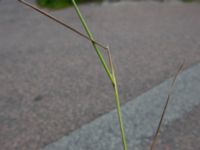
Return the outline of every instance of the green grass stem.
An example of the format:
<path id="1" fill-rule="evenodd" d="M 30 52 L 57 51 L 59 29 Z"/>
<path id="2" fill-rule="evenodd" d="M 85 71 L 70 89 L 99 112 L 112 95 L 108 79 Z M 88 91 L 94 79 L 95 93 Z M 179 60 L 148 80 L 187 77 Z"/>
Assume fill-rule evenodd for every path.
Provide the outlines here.
<path id="1" fill-rule="evenodd" d="M 122 141 L 124 150 L 128 150 L 127 147 L 127 143 L 124 128 L 120 103 L 119 97 L 118 86 L 116 78 L 115 71 L 113 64 L 111 55 L 109 47 L 106 47 L 104 46 L 100 43 L 94 40 L 93 36 L 88 27 L 75 1 L 76 0 L 72 0 L 72 3 L 75 8 L 75 9 L 84 28 L 87 34 L 87 35 L 84 34 L 79 31 L 71 26 L 58 19 L 46 12 L 42 10 L 28 2 L 27 2 L 24 0 L 18 0 L 18 1 L 31 8 L 48 17 L 58 23 L 71 30 L 87 40 L 91 41 L 92 44 L 104 68 L 112 84 L 114 91 L 114 92 L 116 103 L 118 118 L 121 134 Z M 183 70 L 184 62 L 180 67 L 177 73 L 174 78 L 169 91 L 167 99 L 162 112 L 158 126 L 152 142 L 150 146 L 150 150 L 153 150 L 156 144 L 158 136 L 163 120 L 168 104 L 170 100 L 171 94 L 173 90 L 178 74 Z M 109 61 L 109 67 L 108 67 L 106 62 L 97 46 L 97 45 L 105 49 L 107 52 L 108 57 Z M 200 0 L 196 0 L 198 1 Z M 110 66 L 110 70 L 109 68 Z"/>
<path id="2" fill-rule="evenodd" d="M 121 134 L 122 141 L 124 150 L 125 150 L 129 149 L 127 147 L 126 136 L 125 134 L 123 122 L 121 110 L 119 97 L 118 88 L 117 82 L 114 74 L 115 74 L 113 71 L 113 75 L 115 84 L 113 85 L 114 87 L 115 98 L 116 102 L 118 117 L 119 123 Z"/>
<path id="3" fill-rule="evenodd" d="M 97 45 L 105 49 L 107 49 L 107 47 L 106 47 L 102 44 L 99 42 L 95 40 L 90 39 L 90 38 L 76 29 L 63 21 L 52 15 L 42 10 L 36 6 L 30 3 L 23 0 L 18 0 L 19 2 L 27 6 L 40 13 L 56 22 L 61 25 L 69 29 L 75 33 L 76 33 L 82 37 L 88 40 L 93 42 Z"/>
<path id="4" fill-rule="evenodd" d="M 100 51 L 97 46 L 93 41 L 92 44 L 94 48 L 95 49 L 98 56 L 107 74 L 112 83 L 114 91 L 115 98 L 116 102 L 118 118 L 120 129 L 123 146 L 123 149 L 126 150 L 127 150 L 127 145 L 125 133 L 124 128 L 122 116 L 119 97 L 118 87 L 116 79 L 115 72 L 113 65 L 109 48 L 107 49 L 108 53 L 109 59 L 111 70 L 111 72 L 109 69 L 106 62 L 103 57 Z M 81 13 L 75 1 L 76 0 L 72 0 L 73 5 L 85 30 L 89 37 L 89 38 L 93 40 L 94 39 L 92 34 L 89 29 L 86 22 Z"/>
<path id="5" fill-rule="evenodd" d="M 113 85 L 114 81 L 113 83 L 113 78 L 111 73 L 106 63 L 106 62 L 103 57 L 101 53 L 96 44 L 97 43 L 92 42 L 92 44 L 102 64 L 108 76 L 112 83 Z M 76 11 L 83 26 L 90 39 L 94 40 L 93 36 L 88 27 L 85 20 L 84 19 L 75 1 L 73 0 L 72 1 L 73 5 Z"/>

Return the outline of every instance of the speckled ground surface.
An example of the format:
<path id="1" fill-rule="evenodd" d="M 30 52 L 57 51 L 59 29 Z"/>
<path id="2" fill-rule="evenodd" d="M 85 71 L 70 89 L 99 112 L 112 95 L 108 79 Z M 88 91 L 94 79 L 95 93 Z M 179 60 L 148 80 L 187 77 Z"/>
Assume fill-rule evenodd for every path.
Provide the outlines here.
<path id="1" fill-rule="evenodd" d="M 196 109 L 200 106 L 200 75 L 200 64 L 198 64 L 193 67 L 186 70 L 178 76 L 175 87 L 165 114 L 161 128 L 161 132 L 155 150 L 165 150 L 169 149 L 178 150 L 186 149 L 191 150 L 197 150 L 199 146 L 198 139 L 199 141 L 199 134 L 200 126 L 198 125 L 199 113 Z M 157 127 L 167 96 L 167 92 L 173 79 L 169 79 L 134 99 L 128 102 L 121 108 L 123 115 L 127 144 L 129 150 L 146 150 L 150 149 L 150 145 Z M 46 146 L 43 150 L 93 150 L 122 150 L 123 148 L 120 136 L 120 132 L 118 123 L 116 110 L 115 110 L 102 116 L 74 131 L 68 135 L 61 138 L 55 142 Z M 184 143 L 182 139 L 186 140 Z"/>
<path id="2" fill-rule="evenodd" d="M 200 111 L 200 105 L 198 105 L 189 113 L 184 116 L 183 118 L 179 119 L 178 119 L 166 127 L 165 126 L 165 130 L 160 134 L 162 135 L 160 139 L 161 139 L 161 144 L 166 146 L 170 150 L 176 149 L 177 150 L 199 150 L 200 148 L 200 115 L 199 117 Z"/>
<path id="3" fill-rule="evenodd" d="M 177 119 L 169 124 L 165 126 L 162 126 L 162 131 L 159 136 L 158 139 L 158 141 L 155 147 L 155 149 L 160 150 L 199 150 L 200 148 L 200 134 L 199 136 L 200 130 L 200 116 L 199 118 L 200 110 L 200 105 L 199 105 L 195 107 L 194 107 L 192 111 L 186 114 L 181 118 Z M 153 136 L 151 138 L 147 137 L 145 141 L 141 146 L 142 148 L 140 149 L 149 149 Z"/>
<path id="4" fill-rule="evenodd" d="M 199 150 L 200 148 L 200 134 L 199 136 L 200 130 L 200 116 L 199 118 L 200 110 L 200 105 L 197 106 L 190 112 L 186 114 L 181 118 L 179 119 L 177 119 L 166 126 L 164 126 L 164 128 L 162 132 L 161 132 L 157 143 L 155 147 L 155 149 L 164 150 Z M 148 138 L 148 142 L 144 143 L 143 147 L 147 150 L 150 144 L 150 140 Z"/>
<path id="5" fill-rule="evenodd" d="M 52 22 L 48 19 L 12 0 L 0 0 L 0 7 L 0 105 L 0 141 L 1 149 L 6 150 L 35 150 L 48 144 L 78 128 L 82 125 L 109 111 L 115 107 L 113 96 L 110 84 L 98 61 L 95 53 L 90 44 L 73 33 Z M 95 4 L 81 6 L 81 9 L 86 17 L 91 28 L 94 33 L 96 38 L 103 43 L 110 44 L 118 75 L 121 99 L 128 101 L 134 98 L 168 78 L 174 73 L 180 63 L 185 59 L 186 63 L 186 68 L 200 61 L 200 22 L 199 18 L 200 10 L 200 4 L 194 4 L 170 3 L 165 4 L 159 3 L 124 3 L 120 4 L 97 5 Z M 81 29 L 78 19 L 73 9 L 71 8 L 64 11 L 52 12 L 57 16 L 74 26 Z"/>

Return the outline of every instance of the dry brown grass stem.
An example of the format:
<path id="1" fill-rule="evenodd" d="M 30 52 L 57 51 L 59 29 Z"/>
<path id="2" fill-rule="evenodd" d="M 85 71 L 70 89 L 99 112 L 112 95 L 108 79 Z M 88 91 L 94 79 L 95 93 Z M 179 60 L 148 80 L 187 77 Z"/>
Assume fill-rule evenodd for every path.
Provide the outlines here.
<path id="1" fill-rule="evenodd" d="M 153 150 L 156 144 L 160 130 L 163 120 L 164 116 L 166 112 L 166 110 L 168 106 L 171 96 L 171 95 L 173 91 L 173 89 L 175 85 L 177 77 L 181 72 L 183 70 L 184 66 L 184 61 L 180 66 L 176 74 L 175 75 L 169 90 L 167 98 L 162 112 L 159 123 L 157 127 L 157 129 L 152 141 L 150 148 L 150 150 Z"/>
<path id="2" fill-rule="evenodd" d="M 76 33 L 86 39 L 90 41 L 103 48 L 103 49 L 107 49 L 108 48 L 99 42 L 95 40 L 90 38 L 73 27 L 67 24 L 63 21 L 46 12 L 42 10 L 36 6 L 26 1 L 22 0 L 17 0 L 20 2 L 29 7 L 42 14 L 56 22 L 65 27 Z"/>

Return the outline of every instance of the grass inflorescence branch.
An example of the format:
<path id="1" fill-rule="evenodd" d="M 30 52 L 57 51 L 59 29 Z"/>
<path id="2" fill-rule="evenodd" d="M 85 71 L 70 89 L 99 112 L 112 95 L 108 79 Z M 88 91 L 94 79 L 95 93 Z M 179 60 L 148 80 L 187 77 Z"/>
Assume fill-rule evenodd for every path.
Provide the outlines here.
<path id="1" fill-rule="evenodd" d="M 118 118 L 121 134 L 122 141 L 123 145 L 123 149 L 126 150 L 127 150 L 127 143 L 124 128 L 123 122 L 121 109 L 120 104 L 119 96 L 118 87 L 116 79 L 115 70 L 113 64 L 111 55 L 109 47 L 107 49 L 110 67 L 111 67 L 111 69 L 110 71 L 100 51 L 94 42 L 92 42 L 92 44 L 106 72 L 112 83 L 114 91 L 116 103 L 117 109 Z M 87 24 L 78 7 L 75 1 L 76 0 L 72 0 L 73 5 L 76 11 L 83 26 L 85 30 L 89 37 L 89 38 L 93 39 L 93 36 L 87 25 Z"/>
<path id="2" fill-rule="evenodd" d="M 73 27 L 67 24 L 63 21 L 46 12 L 42 10 L 36 6 L 24 0 L 18 0 L 18 1 L 27 6 L 42 14 L 56 22 L 61 25 L 67 28 L 76 33 L 82 37 L 88 40 L 93 42 L 99 46 L 105 49 L 106 49 L 108 48 L 99 42 L 95 40 L 90 38 Z"/>
<path id="3" fill-rule="evenodd" d="M 112 84 L 114 92 L 118 118 L 121 135 L 122 142 L 124 150 L 128 150 L 127 145 L 126 137 L 124 128 L 124 124 L 123 122 L 121 109 L 119 97 L 118 84 L 116 78 L 115 70 L 111 55 L 110 49 L 109 46 L 105 46 L 99 42 L 94 39 L 92 34 L 90 30 L 87 25 L 87 24 L 78 7 L 75 0 L 72 0 L 72 3 L 80 20 L 83 27 L 87 35 L 84 34 L 73 27 L 69 25 L 50 14 L 42 10 L 36 6 L 24 0 L 17 0 L 20 2 L 29 7 L 42 14 L 56 22 L 61 25 L 69 29 L 77 34 L 82 37 L 90 41 L 95 50 L 102 65 L 106 73 Z M 150 146 L 150 150 L 154 150 L 160 130 L 166 110 L 168 106 L 171 96 L 177 77 L 179 74 L 183 69 L 184 63 L 179 67 L 178 71 L 173 80 L 163 109 L 156 131 L 151 144 Z M 108 58 L 108 65 L 107 63 L 98 47 L 98 46 L 106 50 Z"/>
<path id="4" fill-rule="evenodd" d="M 180 66 L 172 81 L 172 83 L 169 90 L 165 104 L 160 118 L 156 131 L 151 144 L 150 146 L 150 150 L 153 150 L 155 147 L 158 137 L 162 123 L 167 109 L 169 102 L 171 98 L 171 95 L 173 91 L 174 85 L 175 87 L 176 80 L 179 74 L 180 74 L 184 67 L 184 61 Z"/>

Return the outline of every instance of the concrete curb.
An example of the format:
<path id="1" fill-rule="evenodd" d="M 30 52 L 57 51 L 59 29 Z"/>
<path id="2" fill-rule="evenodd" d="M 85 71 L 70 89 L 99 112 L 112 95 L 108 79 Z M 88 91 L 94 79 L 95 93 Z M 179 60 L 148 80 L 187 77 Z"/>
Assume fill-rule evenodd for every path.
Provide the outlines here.
<path id="1" fill-rule="evenodd" d="M 171 83 L 171 79 L 168 80 L 152 89 L 133 100 L 125 104 L 122 108 L 123 113 L 123 117 L 125 121 L 125 125 L 129 149 L 140 149 L 143 142 L 147 140 L 152 136 L 155 131 L 165 100 L 166 100 L 167 92 Z M 56 142 L 45 147 L 43 150 L 109 150 L 121 150 L 122 148 L 119 130 L 117 118 L 115 109 L 109 113 L 78 129 L 67 136 L 65 136 Z M 178 77 L 176 87 L 173 96 L 172 100 L 169 105 L 165 118 L 164 125 L 168 124 L 174 120 L 182 117 L 186 113 L 192 110 L 194 106 L 200 104 L 200 64 L 199 64 L 185 71 Z"/>

